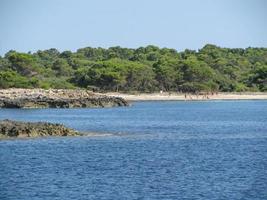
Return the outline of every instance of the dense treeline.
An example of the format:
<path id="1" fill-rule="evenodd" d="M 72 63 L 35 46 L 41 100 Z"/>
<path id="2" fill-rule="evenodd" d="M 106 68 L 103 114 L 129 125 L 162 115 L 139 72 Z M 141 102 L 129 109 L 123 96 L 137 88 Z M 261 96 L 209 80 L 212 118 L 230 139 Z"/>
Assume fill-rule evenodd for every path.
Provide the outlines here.
<path id="1" fill-rule="evenodd" d="M 52 49 L 41 51 L 34 53 L 20 53 L 13 51 L 6 53 L 4 57 L 0 57 L 0 88 L 8 88 L 12 87 L 25 88 L 72 88 L 79 87 L 105 91 L 135 91 L 150 92 L 162 90 L 167 91 L 197 92 L 202 91 L 223 91 L 227 92 L 236 91 L 267 91 L 267 48 L 253 48 L 239 49 L 221 48 L 214 45 L 208 44 L 198 51 L 186 50 L 178 53 L 175 49 L 161 48 L 152 45 L 135 49 L 116 47 L 112 47 L 108 49 L 87 47 L 79 49 L 75 52 L 67 51 L 60 52 L 56 49 Z"/>

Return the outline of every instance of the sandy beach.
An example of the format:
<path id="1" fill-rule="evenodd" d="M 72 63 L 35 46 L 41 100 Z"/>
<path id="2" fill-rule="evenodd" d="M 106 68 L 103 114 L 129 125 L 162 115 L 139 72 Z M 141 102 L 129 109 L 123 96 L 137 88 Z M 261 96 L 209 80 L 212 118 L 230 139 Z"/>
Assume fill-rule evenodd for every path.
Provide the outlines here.
<path id="1" fill-rule="evenodd" d="M 246 93 L 227 93 L 207 94 L 195 95 L 191 94 L 175 93 L 151 93 L 149 94 L 145 93 L 135 94 L 115 93 L 106 93 L 106 95 L 112 96 L 116 96 L 121 97 L 128 101 L 152 101 L 160 100 L 158 101 L 165 100 L 174 100 L 193 101 L 214 100 L 267 100 L 267 93 L 257 92 L 248 92 Z"/>

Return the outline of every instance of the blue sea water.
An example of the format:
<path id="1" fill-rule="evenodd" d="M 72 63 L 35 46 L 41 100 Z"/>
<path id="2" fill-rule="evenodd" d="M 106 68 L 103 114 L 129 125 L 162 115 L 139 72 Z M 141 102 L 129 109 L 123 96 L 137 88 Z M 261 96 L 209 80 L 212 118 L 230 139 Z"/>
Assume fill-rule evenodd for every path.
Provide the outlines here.
<path id="1" fill-rule="evenodd" d="M 113 133 L 114 135 L 98 137 L 69 137 L 4 140 L 0 141 L 0 199 L 14 200 L 63 199 L 169 199 L 235 199 L 262 200 L 267 199 L 267 101 L 210 101 L 200 102 L 164 101 L 152 102 L 137 102 L 128 107 L 97 109 L 0 109 L 0 119 L 9 119 L 27 121 L 45 121 L 62 123 L 80 131 L 95 131 L 103 133 Z"/>

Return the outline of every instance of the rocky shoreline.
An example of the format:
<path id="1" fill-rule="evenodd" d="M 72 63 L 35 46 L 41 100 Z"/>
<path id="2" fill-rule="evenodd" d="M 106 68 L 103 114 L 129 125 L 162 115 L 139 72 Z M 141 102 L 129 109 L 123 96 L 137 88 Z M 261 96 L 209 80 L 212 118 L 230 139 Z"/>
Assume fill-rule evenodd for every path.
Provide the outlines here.
<path id="1" fill-rule="evenodd" d="M 68 128 L 61 124 L 56 124 L 45 122 L 25 122 L 17 121 L 5 120 L 1 120 L 0 123 L 0 139 L 17 138 L 27 138 L 38 137 L 59 136 L 78 136 L 82 135 L 82 134 L 72 129 Z"/>
<path id="2" fill-rule="evenodd" d="M 84 90 L 75 90 L 53 89 L 48 90 L 38 89 L 6 89 L 4 90 L 0 90 L 0 108 L 81 108 L 104 107 L 127 106 L 129 105 L 127 101 L 120 97 L 110 96 L 94 93 L 90 91 Z"/>

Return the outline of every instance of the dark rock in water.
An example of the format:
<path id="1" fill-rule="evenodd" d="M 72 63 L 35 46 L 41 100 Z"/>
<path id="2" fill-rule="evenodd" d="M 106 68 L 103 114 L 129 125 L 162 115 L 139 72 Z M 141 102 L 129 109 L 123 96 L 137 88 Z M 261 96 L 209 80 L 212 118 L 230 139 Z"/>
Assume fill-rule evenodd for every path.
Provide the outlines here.
<path id="1" fill-rule="evenodd" d="M 1 121 L 0 122 L 0 138 L 21 137 L 19 138 L 30 137 L 53 136 L 76 136 L 80 135 L 80 133 L 72 129 L 66 127 L 60 124 L 56 124 L 44 122 L 23 122 L 7 120 L 3 120 Z"/>
<path id="2" fill-rule="evenodd" d="M 43 97 L 21 98 L 16 98 L 12 99 L 8 98 L 4 98 L 0 99 L 0 107 L 3 108 L 76 108 L 97 107 L 105 107 L 124 106 L 128 106 L 128 102 L 123 99 L 119 97 L 112 97 L 106 96 L 94 97 L 76 98 L 78 99 L 72 98 L 65 99 L 59 98 L 48 98 L 44 96 Z"/>

